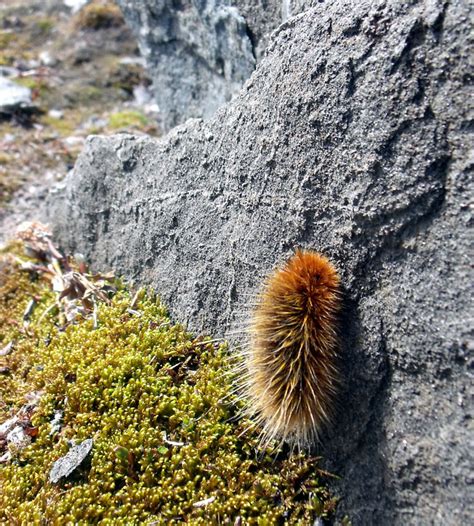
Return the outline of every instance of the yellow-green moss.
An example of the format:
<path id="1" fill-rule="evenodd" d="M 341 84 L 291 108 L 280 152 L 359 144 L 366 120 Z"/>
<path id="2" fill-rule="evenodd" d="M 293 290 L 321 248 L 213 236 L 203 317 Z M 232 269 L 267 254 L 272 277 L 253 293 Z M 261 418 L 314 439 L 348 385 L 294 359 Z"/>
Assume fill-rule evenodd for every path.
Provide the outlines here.
<path id="1" fill-rule="evenodd" d="M 53 31 L 55 27 L 55 20 L 51 18 L 41 18 L 32 22 L 31 31 L 31 39 L 39 44 L 49 37 Z"/>
<path id="2" fill-rule="evenodd" d="M 109 127 L 113 129 L 132 128 L 140 128 L 145 126 L 149 123 L 147 119 L 141 112 L 134 110 L 124 110 L 124 111 L 113 113 L 109 118 Z"/>
<path id="3" fill-rule="evenodd" d="M 71 84 L 67 96 L 73 107 L 81 107 L 79 106 L 87 107 L 93 105 L 98 102 L 104 99 L 106 95 L 103 90 L 95 86 L 91 85 L 85 86 L 81 84 Z"/>
<path id="4" fill-rule="evenodd" d="M 24 77 L 16 79 L 17 83 L 28 88 L 32 90 L 34 96 L 44 96 L 50 91 L 50 87 L 47 80 L 42 78 L 36 77 Z"/>
<path id="5" fill-rule="evenodd" d="M 72 135 L 77 126 L 77 120 L 72 119 L 67 116 L 60 118 L 56 118 L 49 115 L 43 115 L 39 120 L 40 123 L 44 125 L 49 127 L 58 133 L 60 136 L 65 137 Z"/>
<path id="6" fill-rule="evenodd" d="M 330 514 L 334 504 L 321 482 L 316 460 L 305 456 L 258 450 L 256 433 L 249 431 L 249 423 L 236 417 L 239 403 L 231 394 L 226 345 L 194 337 L 181 326 L 171 323 L 162 304 L 151 295 L 142 293 L 131 309 L 131 296 L 126 289 L 119 290 L 109 305 L 102 304 L 97 312 L 98 325 L 95 330 L 91 318 L 61 331 L 53 310 L 39 322 L 41 315 L 54 300 L 49 286 L 34 275 L 21 270 L 8 253 L 0 262 L 0 348 L 13 339 L 14 351 L 2 360 L 10 369 L 10 374 L 0 376 L 0 424 L 25 404 L 25 394 L 41 391 L 42 396 L 31 423 L 38 428 L 37 437 L 30 446 L 14 454 L 11 462 L 0 466 L 0 523 L 23 524 L 179 524 L 235 524 L 239 516 L 243 524 L 311 524 L 316 516 Z M 68 440 L 81 441 L 88 438 L 94 439 L 90 470 L 84 470 L 76 479 L 57 486 L 49 483 L 48 476 L 54 461 L 68 451 Z M 60 434 L 50 434 L 53 415 L 56 410 L 65 411 Z M 26 328 L 21 318 L 31 297 L 36 297 L 37 305 Z M 215 499 L 200 508 L 194 504 L 210 497 Z"/>
<path id="7" fill-rule="evenodd" d="M 16 34 L 10 31 L 0 31 L 0 49 L 4 49 L 5 48 L 13 42 L 16 38 Z"/>
<path id="8" fill-rule="evenodd" d="M 124 25 L 124 20 L 119 7 L 112 2 L 101 0 L 93 0 L 93 1 L 80 10 L 76 16 L 75 21 L 76 27 L 80 29 L 98 30 L 99 29 Z"/>
<path id="9" fill-rule="evenodd" d="M 0 152 L 0 165 L 4 165 L 9 163 L 12 159 L 12 156 L 5 152 Z"/>

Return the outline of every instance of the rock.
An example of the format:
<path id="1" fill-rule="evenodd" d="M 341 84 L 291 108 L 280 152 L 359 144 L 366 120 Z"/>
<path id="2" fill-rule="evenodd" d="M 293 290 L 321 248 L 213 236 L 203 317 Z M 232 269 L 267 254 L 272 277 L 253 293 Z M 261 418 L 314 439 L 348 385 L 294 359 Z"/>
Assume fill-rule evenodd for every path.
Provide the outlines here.
<path id="1" fill-rule="evenodd" d="M 69 136 L 64 138 L 62 141 L 64 145 L 70 148 L 75 148 L 79 146 L 82 146 L 84 142 L 84 137 L 80 136 Z"/>
<path id="2" fill-rule="evenodd" d="M 16 427 L 19 420 L 18 416 L 14 416 L 7 420 L 1 424 L 0 425 L 0 439 L 2 439 L 6 438 L 9 433 Z"/>
<path id="3" fill-rule="evenodd" d="M 473 445 L 469 430 L 470 415 L 469 398 L 473 360 L 470 352 L 472 272 L 469 229 L 472 225 L 472 132 L 469 97 L 469 8 L 465 2 L 358 2 L 340 0 L 320 5 L 288 20 L 274 33 L 264 58 L 238 95 L 206 122 L 192 119 L 160 140 L 133 136 L 91 137 L 64 185 L 48 198 L 47 215 L 65 249 L 80 252 L 99 269 L 113 268 L 134 281 L 154 286 L 179 320 L 219 336 L 235 330 L 266 273 L 300 246 L 325 252 L 340 270 L 344 288 L 344 313 L 341 323 L 341 363 L 344 385 L 335 422 L 317 449 L 327 460 L 327 468 L 341 475 L 337 490 L 342 496 L 339 512 L 348 514 L 353 524 L 468 524 L 470 519 L 468 508 Z M 234 344 L 246 342 L 243 334 L 234 338 Z"/>
<path id="4" fill-rule="evenodd" d="M 0 121 L 4 119 L 13 120 L 24 125 L 30 125 L 34 115 L 40 113 L 40 109 L 32 102 L 32 94 L 29 88 L 22 86 L 7 78 L 0 76 Z"/>
<path id="5" fill-rule="evenodd" d="M 228 2 L 220 0 L 216 2 L 194 2 L 186 0 L 177 8 L 172 0 L 146 0 L 137 3 L 131 0 L 119 0 L 119 4 L 138 40 L 142 54 L 146 59 L 153 78 L 154 93 L 163 117 L 162 128 L 166 130 L 189 117 L 209 117 L 225 102 L 235 94 L 254 69 L 255 63 L 251 40 L 247 34 L 245 21 L 236 8 L 229 6 Z"/>
<path id="6" fill-rule="evenodd" d="M 56 57 L 52 55 L 49 51 L 45 50 L 44 50 L 39 53 L 38 57 L 41 64 L 46 66 L 48 67 L 52 67 L 56 65 L 58 61 Z"/>
<path id="7" fill-rule="evenodd" d="M 317 5 L 319 0 L 216 0 L 212 2 L 197 2 L 190 0 L 181 0 L 178 8 L 174 0 L 118 0 L 128 24 L 135 34 L 153 80 L 154 94 L 161 111 L 161 127 L 166 131 L 189 118 L 207 118 L 213 115 L 218 108 L 236 94 L 263 56 L 271 33 L 290 17 Z"/>
<path id="8" fill-rule="evenodd" d="M 83 122 L 81 126 L 82 129 L 87 130 L 92 129 L 90 128 L 98 129 L 106 127 L 108 123 L 108 119 L 105 118 L 101 116 L 96 115 L 92 115 Z M 78 144 L 82 146 L 83 142 L 82 142 Z"/>
<path id="9" fill-rule="evenodd" d="M 64 118 L 64 113 L 62 110 L 56 109 L 52 109 L 48 111 L 48 116 L 54 119 L 56 119 L 60 120 Z"/>
<path id="10" fill-rule="evenodd" d="M 49 475 L 49 479 L 51 483 L 56 484 L 62 480 L 60 479 L 67 479 L 76 469 L 80 467 L 89 455 L 92 449 L 93 443 L 93 439 L 87 439 L 79 444 L 72 447 L 65 456 L 62 457 L 55 461 Z"/>
<path id="11" fill-rule="evenodd" d="M 12 455 L 10 451 L 5 452 L 1 457 L 0 455 L 0 463 L 6 463 L 10 461 L 12 457 Z"/>
<path id="12" fill-rule="evenodd" d="M 230 0 L 231 5 L 235 6 L 244 19 L 247 26 L 247 32 L 251 40 L 254 54 L 258 63 L 264 55 L 270 36 L 281 24 L 285 22 L 291 17 L 302 13 L 320 4 L 322 0 Z"/>
<path id="13" fill-rule="evenodd" d="M 53 418 L 50 422 L 51 429 L 50 430 L 49 435 L 52 436 L 60 432 L 61 428 L 62 428 L 62 424 L 64 413 L 62 410 L 55 410 Z"/>
<path id="14" fill-rule="evenodd" d="M 89 0 L 63 0 L 64 4 L 69 8 L 70 8 L 72 13 L 76 13 L 77 12 L 89 2 Z"/>
<path id="15" fill-rule="evenodd" d="M 118 62 L 122 65 L 127 65 L 146 67 L 146 63 L 143 57 L 133 56 L 127 56 L 125 57 L 121 57 Z"/>
<path id="16" fill-rule="evenodd" d="M 253 53 L 258 63 L 263 56 L 271 34 L 280 24 L 288 19 L 291 13 L 296 14 L 307 8 L 310 4 L 310 0 L 302 0 L 302 5 L 295 10 L 295 0 L 231 0 L 231 4 L 237 9 L 240 15 L 244 18 L 247 29 L 247 34 L 251 40 Z"/>
<path id="17" fill-rule="evenodd" d="M 4 65 L 0 66 L 0 77 L 14 77 L 19 76 L 20 72 L 17 68 L 8 66 L 2 66 Z"/>
<path id="18" fill-rule="evenodd" d="M 5 144 L 10 144 L 16 140 L 17 136 L 13 134 L 9 133 L 5 133 L 2 138 L 2 142 Z"/>
<path id="19" fill-rule="evenodd" d="M 4 77 L 0 76 L 0 114 L 9 115 L 21 111 L 30 111 L 34 107 L 31 96 L 31 90 L 28 88 L 20 85 Z"/>
<path id="20" fill-rule="evenodd" d="M 13 341 L 9 341 L 6 345 L 1 348 L 0 349 L 0 357 L 2 356 L 6 356 L 11 353 L 14 347 L 14 341 L 12 340 Z M 1 431 L 0 430 L 0 433 L 1 435 Z M 0 428 L 1 429 L 1 425 Z"/>
<path id="21" fill-rule="evenodd" d="M 6 437 L 7 443 L 11 446 L 16 450 L 20 450 L 28 446 L 31 442 L 31 437 L 27 434 L 22 426 L 18 425 L 11 430 Z"/>
<path id="22" fill-rule="evenodd" d="M 152 95 L 148 88 L 141 84 L 133 88 L 134 102 L 137 106 L 144 106 L 152 104 Z"/>
<path id="23" fill-rule="evenodd" d="M 29 71 L 38 69 L 41 65 L 41 64 L 40 60 L 32 59 L 31 59 L 22 64 L 22 66 L 24 66 L 24 69 L 28 71 Z"/>

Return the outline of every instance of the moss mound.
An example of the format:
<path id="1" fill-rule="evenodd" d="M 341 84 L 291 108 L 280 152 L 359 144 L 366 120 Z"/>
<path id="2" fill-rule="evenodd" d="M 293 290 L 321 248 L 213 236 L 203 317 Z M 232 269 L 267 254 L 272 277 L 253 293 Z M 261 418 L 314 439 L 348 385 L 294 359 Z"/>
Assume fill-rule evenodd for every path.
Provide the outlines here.
<path id="1" fill-rule="evenodd" d="M 0 349 L 11 348 L 0 359 L 0 424 L 20 412 L 30 415 L 22 424 L 32 443 L 19 449 L 0 436 L 0 456 L 8 450 L 10 457 L 0 465 L 0 523 L 25 524 L 196 524 L 311 524 L 316 517 L 330 515 L 335 503 L 321 483 L 316 459 L 282 452 L 259 451 L 257 433 L 249 430 L 249 423 L 238 417 L 239 402 L 231 395 L 231 383 L 226 346 L 204 338 L 195 338 L 180 326 L 171 323 L 163 306 L 153 296 L 143 292 L 133 296 L 123 285 L 109 302 L 99 302 L 94 316 L 65 325 L 60 320 L 49 281 L 42 280 L 32 264 L 24 271 L 15 257 L 21 248 L 17 245 L 0 258 Z M 90 458 L 57 485 L 50 482 L 49 475 L 54 462 L 65 455 L 73 442 L 77 444 L 87 439 L 94 440 Z"/>
<path id="2" fill-rule="evenodd" d="M 78 28 L 97 31 L 102 28 L 113 27 L 124 25 L 124 20 L 119 7 L 112 2 L 105 0 L 93 0 L 79 11 L 76 16 L 75 23 Z"/>
<path id="3" fill-rule="evenodd" d="M 114 113 L 110 116 L 109 121 L 109 125 L 112 129 L 116 129 L 131 128 L 135 127 L 137 128 L 144 127 L 148 124 L 148 120 L 141 112 L 134 110 L 125 110 L 123 111 Z"/>

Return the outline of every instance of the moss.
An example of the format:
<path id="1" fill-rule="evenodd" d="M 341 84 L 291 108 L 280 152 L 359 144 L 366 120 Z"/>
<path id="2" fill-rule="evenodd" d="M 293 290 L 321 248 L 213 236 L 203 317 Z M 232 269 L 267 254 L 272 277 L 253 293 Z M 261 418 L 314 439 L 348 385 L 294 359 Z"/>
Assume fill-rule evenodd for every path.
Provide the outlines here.
<path id="1" fill-rule="evenodd" d="M 12 161 L 12 156 L 5 152 L 0 152 L 0 165 L 5 165 Z"/>
<path id="2" fill-rule="evenodd" d="M 19 352 L 13 352 L 5 361 L 9 368 L 16 373 L 7 375 L 0 375 L 0 423 L 10 416 L 10 409 L 16 405 L 30 389 L 29 383 L 25 379 L 23 373 L 30 367 L 27 353 L 32 352 L 38 337 L 36 333 L 32 333 L 23 322 L 23 316 L 29 303 L 34 298 L 41 298 L 35 316 L 43 303 L 51 300 L 52 294 L 50 290 L 37 279 L 33 279 L 27 272 L 20 271 L 14 257 L 21 252 L 21 245 L 15 244 L 0 253 L 0 349 L 12 340 Z"/>
<path id="3" fill-rule="evenodd" d="M 106 93 L 101 89 L 95 86 L 91 85 L 85 86 L 81 85 L 73 84 L 66 95 L 66 99 L 75 107 L 80 107 L 82 106 L 87 107 L 92 105 L 106 98 Z"/>
<path id="4" fill-rule="evenodd" d="M 66 166 L 74 162 L 77 152 L 71 148 L 65 149 L 61 143 L 55 140 L 62 130 L 67 135 L 66 129 L 73 119 L 77 122 L 81 122 L 82 116 L 78 112 L 78 117 L 70 116 L 70 112 L 65 112 L 65 119 L 64 126 L 59 122 L 57 130 L 53 125 L 53 121 L 42 129 L 34 127 L 27 129 L 12 121 L 6 121 L 0 122 L 0 137 L 10 135 L 14 137 L 7 145 L 4 152 L 0 154 L 0 208 L 11 199 L 17 189 L 27 182 L 35 180 L 39 174 L 49 171 L 54 172 L 59 177 L 61 173 L 66 173 Z M 44 114 L 37 119 L 41 123 L 48 116 Z M 44 107 L 45 102 L 43 98 L 40 105 Z"/>
<path id="5" fill-rule="evenodd" d="M 78 125 L 78 120 L 75 115 L 72 114 L 72 112 L 68 112 L 63 118 L 56 118 L 49 115 L 44 115 L 39 119 L 41 124 L 51 128 L 61 136 L 65 137 L 69 136 L 73 134 Z"/>
<path id="6" fill-rule="evenodd" d="M 46 39 L 50 36 L 55 26 L 54 20 L 49 18 L 42 18 L 33 22 L 31 26 L 30 33 L 30 39 L 36 42 L 36 43 L 40 43 Z"/>
<path id="7" fill-rule="evenodd" d="M 122 286 L 109 304 L 102 303 L 98 309 L 96 329 L 91 318 L 62 329 L 53 308 L 48 315 L 42 315 L 54 299 L 50 286 L 35 274 L 20 270 L 14 258 L 21 248 L 18 244 L 5 253 L 0 262 L 0 346 L 14 340 L 14 351 L 2 360 L 11 373 L 0 377 L 0 424 L 24 405 L 26 393 L 42 392 L 40 402 L 32 417 L 36 437 L 31 445 L 14 453 L 11 463 L 0 465 L 0 523 L 25 524 L 91 524 L 179 524 L 235 524 L 239 516 L 243 524 L 311 524 L 317 515 L 328 516 L 336 503 L 321 483 L 316 459 L 277 451 L 259 451 L 257 434 L 246 421 L 238 418 L 239 402 L 230 394 L 229 363 L 227 346 L 202 337 L 196 338 L 179 325 L 171 323 L 164 307 L 154 296 L 143 291 L 132 300 L 129 291 Z M 81 441 L 93 437 L 94 443 L 90 467 L 79 472 L 75 479 L 58 486 L 48 483 L 48 476 L 54 461 L 67 452 L 69 440 Z M 65 411 L 61 431 L 51 435 L 51 421 L 56 410 Z M 27 325 L 21 319 L 32 297 L 36 298 L 36 306 Z"/>
<path id="8" fill-rule="evenodd" d="M 0 49 L 3 49 L 7 47 L 11 44 L 16 40 L 16 36 L 15 33 L 7 31 L 0 31 Z"/>
<path id="9" fill-rule="evenodd" d="M 75 24 L 78 29 L 98 30 L 105 28 L 120 26 L 124 24 L 123 17 L 119 7 L 112 2 L 104 1 L 93 1 L 80 10 L 76 16 Z"/>
<path id="10" fill-rule="evenodd" d="M 15 46 L 17 38 L 15 34 L 11 32 L 0 31 L 0 66 L 11 66 L 14 62 L 15 56 L 11 49 Z"/>
<path id="11" fill-rule="evenodd" d="M 7 53 L 0 52 L 0 66 L 10 66 L 12 65 L 14 61 L 14 57 L 11 55 Z M 0 47 L 1 49 L 1 45 Z"/>
<path id="12" fill-rule="evenodd" d="M 113 129 L 134 128 L 139 128 L 147 126 L 148 122 L 147 118 L 140 112 L 135 110 L 124 110 L 124 111 L 113 113 L 109 118 L 109 127 Z"/>
<path id="13" fill-rule="evenodd" d="M 147 82 L 144 73 L 143 67 L 138 64 L 121 63 L 116 57 L 110 56 L 105 58 L 102 62 L 104 65 L 104 70 L 108 71 L 106 78 L 103 79 L 103 83 L 105 87 L 111 87 L 120 90 L 124 90 L 128 95 L 132 96 L 134 87 Z"/>
<path id="14" fill-rule="evenodd" d="M 47 80 L 43 78 L 39 77 L 21 77 L 14 80 L 19 84 L 28 88 L 32 90 L 33 99 L 37 98 L 38 96 L 43 97 L 49 92 L 50 88 Z"/>
<path id="15" fill-rule="evenodd" d="M 24 31 L 20 32 L 10 30 L 0 31 L 0 65 L 12 66 L 17 60 L 29 60 L 36 57 L 32 50 Z"/>
<path id="16" fill-rule="evenodd" d="M 10 200 L 16 190 L 20 187 L 23 182 L 21 178 L 15 177 L 15 175 L 11 173 L 10 166 L 15 160 L 13 156 L 9 154 L 4 153 L 0 155 L 0 207 Z"/>

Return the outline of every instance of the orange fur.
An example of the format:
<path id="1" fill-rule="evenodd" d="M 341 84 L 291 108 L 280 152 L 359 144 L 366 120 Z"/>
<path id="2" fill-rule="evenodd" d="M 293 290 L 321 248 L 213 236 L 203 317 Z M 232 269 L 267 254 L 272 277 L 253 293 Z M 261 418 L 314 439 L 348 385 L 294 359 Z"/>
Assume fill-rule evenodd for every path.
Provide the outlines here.
<path id="1" fill-rule="evenodd" d="M 263 435 L 267 441 L 276 438 L 303 447 L 318 439 L 320 432 L 330 421 L 333 404 L 338 385 L 337 354 L 337 319 L 340 308 L 340 278 L 329 260 L 316 252 L 297 250 L 284 266 L 269 276 L 257 300 L 250 327 L 251 345 L 247 360 L 247 374 L 246 389 L 249 400 L 249 409 L 263 429 Z"/>

